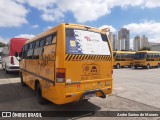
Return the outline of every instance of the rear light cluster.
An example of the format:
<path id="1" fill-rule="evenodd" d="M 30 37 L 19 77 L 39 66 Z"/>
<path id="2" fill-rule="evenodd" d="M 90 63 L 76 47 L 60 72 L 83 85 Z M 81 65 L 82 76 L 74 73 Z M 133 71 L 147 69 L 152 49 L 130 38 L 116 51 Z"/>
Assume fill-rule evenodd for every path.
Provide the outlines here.
<path id="1" fill-rule="evenodd" d="M 12 65 L 16 65 L 14 63 L 14 59 L 15 58 L 11 57 L 10 62 Z"/>
<path id="2" fill-rule="evenodd" d="M 64 68 L 57 68 L 56 71 L 56 82 L 59 83 L 65 83 L 66 71 L 66 69 Z"/>

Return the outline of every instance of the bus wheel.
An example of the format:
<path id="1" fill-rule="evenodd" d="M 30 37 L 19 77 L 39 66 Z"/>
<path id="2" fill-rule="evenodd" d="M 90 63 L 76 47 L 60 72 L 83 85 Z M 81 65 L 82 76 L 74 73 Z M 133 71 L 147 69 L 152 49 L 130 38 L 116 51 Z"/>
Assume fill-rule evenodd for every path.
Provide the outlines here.
<path id="1" fill-rule="evenodd" d="M 46 103 L 46 99 L 42 97 L 42 90 L 40 84 L 38 84 L 36 88 L 37 98 L 38 103 L 43 105 L 44 104 Z"/>
<path id="2" fill-rule="evenodd" d="M 160 68 L 160 63 L 158 63 L 157 68 Z"/>
<path id="3" fill-rule="evenodd" d="M 146 68 L 149 69 L 150 69 L 150 64 L 147 64 Z"/>
<path id="4" fill-rule="evenodd" d="M 25 87 L 26 85 L 23 80 L 23 76 L 21 72 L 20 74 L 20 81 L 22 86 Z"/>
<path id="5" fill-rule="evenodd" d="M 135 66 L 133 67 L 136 69 L 139 67 Z"/>
<path id="6" fill-rule="evenodd" d="M 8 72 L 7 68 L 5 64 L 5 73 L 8 74 L 9 74 L 9 70 Z"/>
<path id="7" fill-rule="evenodd" d="M 120 64 L 117 64 L 116 67 L 118 70 L 120 68 Z"/>
<path id="8" fill-rule="evenodd" d="M 130 64 L 129 68 L 133 68 L 133 66 L 134 65 Z"/>

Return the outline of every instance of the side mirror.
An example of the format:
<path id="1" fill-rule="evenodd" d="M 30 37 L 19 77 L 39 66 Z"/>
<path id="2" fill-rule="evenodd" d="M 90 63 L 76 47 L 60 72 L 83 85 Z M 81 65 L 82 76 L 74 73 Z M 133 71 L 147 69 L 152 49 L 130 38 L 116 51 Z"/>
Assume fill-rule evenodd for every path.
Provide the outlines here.
<path id="1" fill-rule="evenodd" d="M 18 52 L 15 52 L 15 57 L 19 57 Z"/>

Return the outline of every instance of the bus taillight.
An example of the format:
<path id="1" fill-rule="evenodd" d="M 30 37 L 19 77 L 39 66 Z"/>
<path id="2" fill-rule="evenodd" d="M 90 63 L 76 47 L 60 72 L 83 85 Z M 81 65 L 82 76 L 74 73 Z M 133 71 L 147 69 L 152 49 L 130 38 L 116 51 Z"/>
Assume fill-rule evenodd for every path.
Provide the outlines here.
<path id="1" fill-rule="evenodd" d="M 56 71 L 56 82 L 59 83 L 64 83 L 65 82 L 66 70 L 63 68 L 57 68 Z"/>
<path id="2" fill-rule="evenodd" d="M 14 64 L 14 59 L 15 58 L 11 57 L 10 62 L 13 66 Z"/>

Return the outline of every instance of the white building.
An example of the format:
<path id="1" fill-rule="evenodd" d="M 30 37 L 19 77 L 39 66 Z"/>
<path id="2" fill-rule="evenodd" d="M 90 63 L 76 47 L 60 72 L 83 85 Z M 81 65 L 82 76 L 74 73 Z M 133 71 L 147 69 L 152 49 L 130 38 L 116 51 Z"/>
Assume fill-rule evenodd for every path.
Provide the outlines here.
<path id="1" fill-rule="evenodd" d="M 145 47 L 149 47 L 148 36 L 147 38 L 144 34 L 141 38 L 141 48 Z"/>
<path id="2" fill-rule="evenodd" d="M 119 44 L 118 45 L 118 49 L 120 50 L 124 49 L 122 50 L 130 50 L 130 31 L 125 28 L 122 28 L 118 33 L 118 43 L 121 43 Z"/>
<path id="3" fill-rule="evenodd" d="M 117 50 L 117 39 L 116 35 L 111 32 L 109 32 L 109 36 L 108 34 L 110 41 L 111 45 L 113 50 Z"/>
<path id="4" fill-rule="evenodd" d="M 134 51 L 137 51 L 141 49 L 141 39 L 139 35 L 137 35 L 134 39 L 134 43 L 133 41 L 134 47 Z"/>
<path id="5" fill-rule="evenodd" d="M 154 51 L 160 51 L 160 43 L 156 43 L 156 44 L 151 45 L 151 50 Z"/>
<path id="6" fill-rule="evenodd" d="M 150 47 L 148 40 L 148 39 L 144 34 L 141 38 L 138 34 L 134 39 L 134 43 L 133 41 L 134 45 L 134 51 L 137 51 L 145 47 Z"/>

